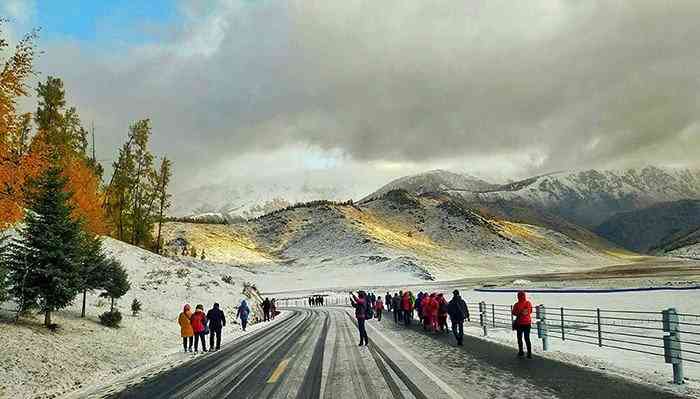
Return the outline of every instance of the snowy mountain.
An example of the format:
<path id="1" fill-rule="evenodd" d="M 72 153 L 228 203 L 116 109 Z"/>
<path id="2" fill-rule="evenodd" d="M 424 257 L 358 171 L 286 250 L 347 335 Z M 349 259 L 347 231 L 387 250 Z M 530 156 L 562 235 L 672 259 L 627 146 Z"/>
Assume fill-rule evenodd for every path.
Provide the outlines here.
<path id="1" fill-rule="evenodd" d="M 408 275 L 419 279 L 456 278 L 479 274 L 488 275 L 542 271 L 557 271 L 568 268 L 581 268 L 618 262 L 626 253 L 588 233 L 574 237 L 546 227 L 485 217 L 477 211 L 470 209 L 459 195 L 440 193 L 415 195 L 404 190 L 392 190 L 379 197 L 359 203 L 336 203 L 325 201 L 294 206 L 253 219 L 227 225 L 213 225 L 173 222 L 166 223 L 163 228 L 166 245 L 181 243 L 206 251 L 207 259 L 238 265 L 263 265 L 275 263 L 288 265 L 296 270 L 332 268 L 350 273 L 358 268 L 372 267 L 372 272 L 390 272 L 396 275 Z"/>
<path id="2" fill-rule="evenodd" d="M 485 181 L 479 178 L 466 174 L 462 174 L 438 169 L 415 175 L 405 176 L 392 181 L 371 194 L 362 199 L 361 202 L 380 197 L 393 190 L 404 190 L 415 195 L 419 195 L 430 192 L 463 191 L 471 192 L 474 191 L 485 191 L 499 187 L 496 185 Z"/>
<path id="3" fill-rule="evenodd" d="M 171 215 L 177 217 L 206 214 L 217 213 L 230 220 L 239 218 L 250 219 L 299 202 L 307 202 L 321 199 L 346 201 L 359 193 L 357 186 L 345 182 L 337 184 L 327 184 L 319 182 L 308 181 L 298 184 L 276 180 L 262 180 L 248 183 L 229 182 L 204 186 L 174 195 L 173 207 L 170 211 Z"/>
<path id="4" fill-rule="evenodd" d="M 591 170 L 576 172 L 561 172 L 527 179 L 488 190 L 462 193 L 471 202 L 484 205 L 504 203 L 516 203 L 523 206 L 545 210 L 550 213 L 558 215 L 571 222 L 590 229 L 594 228 L 616 213 L 641 209 L 658 203 L 686 199 L 700 199 L 700 170 L 680 169 L 664 169 L 656 167 L 647 167 L 640 169 L 630 169 L 622 171 L 605 171 Z"/>

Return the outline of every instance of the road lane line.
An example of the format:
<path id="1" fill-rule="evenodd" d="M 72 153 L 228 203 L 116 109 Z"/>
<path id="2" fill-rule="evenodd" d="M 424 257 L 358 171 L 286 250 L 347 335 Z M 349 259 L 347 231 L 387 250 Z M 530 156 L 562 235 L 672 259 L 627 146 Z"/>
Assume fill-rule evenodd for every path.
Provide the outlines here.
<path id="1" fill-rule="evenodd" d="M 278 366 L 271 375 L 267 382 L 269 384 L 275 383 L 278 381 L 280 377 L 286 369 L 290 360 L 290 358 L 286 358 L 280 362 Z"/>
<path id="2" fill-rule="evenodd" d="M 376 334 L 390 344 L 396 351 L 413 364 L 416 368 L 420 370 L 448 395 L 451 399 L 463 399 L 463 397 L 426 367 L 404 350 L 383 334 L 376 328 L 369 323 L 365 324 Z"/>

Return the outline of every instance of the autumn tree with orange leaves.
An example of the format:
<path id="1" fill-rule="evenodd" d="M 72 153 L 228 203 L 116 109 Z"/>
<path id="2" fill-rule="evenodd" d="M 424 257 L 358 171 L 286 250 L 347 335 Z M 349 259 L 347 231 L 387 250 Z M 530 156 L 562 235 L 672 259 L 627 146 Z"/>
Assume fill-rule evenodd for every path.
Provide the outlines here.
<path id="1" fill-rule="evenodd" d="M 53 162 L 59 162 L 64 174 L 68 180 L 67 189 L 73 193 L 71 200 L 74 206 L 74 217 L 83 219 L 88 230 L 96 234 L 104 234 L 109 231 L 102 205 L 104 198 L 101 186 L 101 167 L 86 155 L 87 143 L 87 131 L 82 127 L 76 108 L 66 106 L 65 93 L 61 79 L 49 76 L 45 82 L 40 83 L 37 90 L 39 104 L 35 114 L 17 112 L 17 100 L 29 94 L 27 81 L 33 74 L 32 68 L 35 52 L 36 33 L 32 32 L 24 37 L 6 59 L 1 57 L 11 49 L 9 43 L 3 36 L 2 26 L 6 21 L 0 20 L 0 116 L 0 229 L 12 224 L 23 218 L 26 196 L 27 181 L 37 176 Z M 58 161 L 49 161 L 51 152 L 59 154 Z M 34 122 L 38 131 L 33 134 Z"/>
<path id="2" fill-rule="evenodd" d="M 0 18 L 0 175 L 0 229 L 17 221 L 23 216 L 23 207 L 25 199 L 24 187 L 28 179 L 37 175 L 43 167 L 41 151 L 32 151 L 30 138 L 31 128 L 31 114 L 18 115 L 16 108 L 18 99 L 28 94 L 27 80 L 33 73 L 32 68 L 35 52 L 34 42 L 37 36 L 34 32 L 27 35 L 16 45 L 14 51 L 5 56 L 11 48 L 8 42 L 3 36 L 3 24 L 7 22 Z M 33 149 L 38 150 L 39 145 L 35 145 Z"/>

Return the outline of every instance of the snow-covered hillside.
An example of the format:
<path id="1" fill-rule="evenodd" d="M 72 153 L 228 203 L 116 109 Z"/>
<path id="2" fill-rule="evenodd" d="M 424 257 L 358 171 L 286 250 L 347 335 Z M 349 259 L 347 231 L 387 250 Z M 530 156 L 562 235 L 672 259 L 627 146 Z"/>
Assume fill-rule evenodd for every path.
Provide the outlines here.
<path id="1" fill-rule="evenodd" d="M 172 362 L 179 362 L 192 358 L 191 354 L 176 354 L 181 348 L 180 332 L 176 320 L 184 304 L 202 304 L 209 310 L 214 302 L 220 303 L 231 323 L 224 330 L 224 341 L 230 341 L 241 329 L 234 323 L 236 307 L 245 297 L 242 293 L 244 281 L 255 281 L 252 274 L 230 266 L 191 259 L 169 259 L 106 237 L 104 244 L 107 253 L 121 261 L 128 271 L 131 289 L 117 304 L 124 318 L 119 329 L 110 329 L 99 324 L 98 315 L 110 309 L 108 301 L 95 293 L 88 296 L 86 319 L 80 319 L 80 300 L 67 309 L 55 313 L 54 320 L 60 327 L 54 334 L 41 326 L 41 320 L 23 319 L 17 324 L 11 322 L 13 303 L 2 304 L 0 312 L 0 339 L 4 343 L 0 355 L 0 397 L 58 397 L 70 391 L 92 384 L 101 383 L 115 376 L 130 372 L 137 368 L 168 358 Z M 130 305 L 135 297 L 142 303 L 142 311 L 137 317 L 131 316 Z"/>
<path id="2" fill-rule="evenodd" d="M 508 201 L 548 210 L 584 227 L 593 228 L 614 214 L 643 208 L 657 203 L 685 199 L 700 199 L 700 170 L 680 169 L 669 169 L 654 167 L 646 167 L 641 169 L 632 169 L 621 171 L 602 171 L 594 170 L 556 173 L 524 180 L 483 192 L 464 193 L 465 197 L 479 203 L 488 203 Z"/>
<path id="3" fill-rule="evenodd" d="M 257 271 L 261 280 L 270 280 L 263 274 L 283 270 L 295 273 L 314 272 L 318 277 L 319 283 L 328 282 L 328 276 L 347 273 L 371 283 L 377 273 L 392 272 L 396 281 L 407 281 L 458 278 L 477 275 L 497 275 L 590 268 L 619 262 L 628 254 L 595 238 L 573 238 L 546 227 L 487 218 L 466 207 L 459 197 L 445 194 L 427 194 L 416 196 L 402 190 L 395 190 L 359 205 L 348 204 L 321 203 L 295 207 L 244 222 L 227 225 L 208 225 L 171 222 L 164 225 L 165 243 L 184 243 L 206 253 L 208 258 L 221 262 L 250 266 L 248 270 Z"/>
<path id="4" fill-rule="evenodd" d="M 666 256 L 686 258 L 695 259 L 700 260 L 700 243 L 694 244 L 678 248 L 671 251 L 665 253 Z"/>
<path id="5" fill-rule="evenodd" d="M 400 189 L 416 195 L 432 192 L 436 193 L 450 191 L 465 191 L 469 192 L 478 191 L 484 191 L 496 188 L 497 185 L 487 182 L 477 177 L 466 174 L 452 172 L 444 170 L 433 170 L 421 174 L 406 176 L 400 178 L 392 181 L 361 200 L 361 202 L 384 195 L 390 191 Z"/>

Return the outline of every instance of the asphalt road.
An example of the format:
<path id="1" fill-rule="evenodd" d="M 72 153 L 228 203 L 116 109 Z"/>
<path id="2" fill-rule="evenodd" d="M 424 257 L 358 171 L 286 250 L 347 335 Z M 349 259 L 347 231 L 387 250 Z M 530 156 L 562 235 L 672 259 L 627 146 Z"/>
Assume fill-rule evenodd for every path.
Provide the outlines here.
<path id="1" fill-rule="evenodd" d="M 447 337 L 424 334 L 419 328 L 406 328 L 387 321 L 369 323 L 370 347 L 359 347 L 356 329 L 349 308 L 294 308 L 288 317 L 269 328 L 259 330 L 230 343 L 217 352 L 199 355 L 189 362 L 128 386 L 124 391 L 107 396 L 114 398 L 370 398 L 526 398 L 595 398 L 600 397 L 645 399 L 650 398 L 675 398 L 679 396 L 581 368 L 539 358 L 524 364 L 518 362 L 510 349 L 466 337 L 466 347 L 455 348 Z"/>

